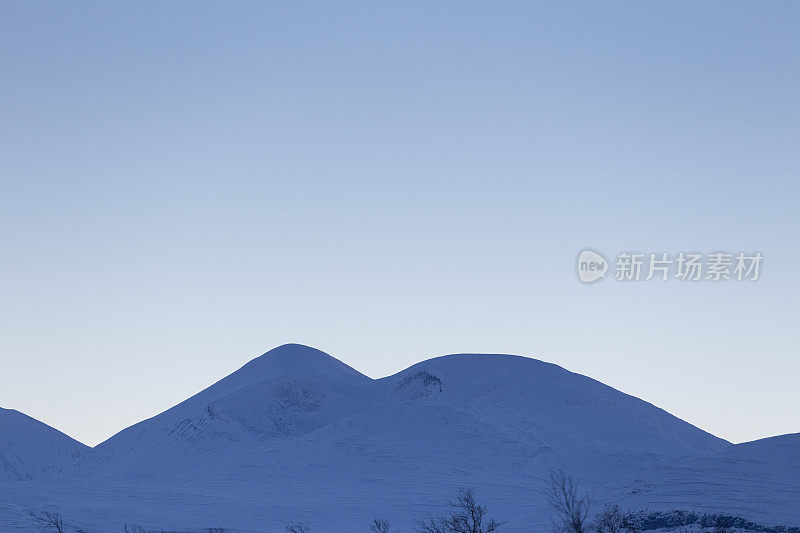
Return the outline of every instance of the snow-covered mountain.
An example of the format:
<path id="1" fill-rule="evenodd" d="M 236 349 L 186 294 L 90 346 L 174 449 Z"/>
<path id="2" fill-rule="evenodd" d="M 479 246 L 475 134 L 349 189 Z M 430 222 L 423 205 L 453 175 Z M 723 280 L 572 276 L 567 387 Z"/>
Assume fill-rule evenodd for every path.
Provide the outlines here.
<path id="1" fill-rule="evenodd" d="M 393 376 L 374 381 L 321 351 L 292 343 L 272 350 L 207 389 L 159 415 L 128 428 L 98 446 L 75 467 L 76 474 L 131 475 L 138 477 L 190 471 L 200 466 L 226 463 L 241 454 L 263 451 L 320 430 L 323 436 L 338 426 L 347 438 L 353 438 L 358 429 L 346 429 L 360 420 L 370 419 L 367 434 L 382 427 L 393 430 L 406 411 L 415 411 L 415 424 L 408 436 L 430 431 L 446 441 L 457 426 L 482 429 L 488 435 L 503 435 L 565 459 L 573 457 L 580 463 L 589 452 L 621 459 L 636 469 L 649 464 L 657 457 L 718 450 L 729 444 L 647 403 L 585 377 L 530 358 L 502 355 L 452 355 L 425 361 Z M 490 452 L 475 443 L 476 454 Z M 597 475 L 604 479 L 609 470 L 598 470 Z"/>
<path id="2" fill-rule="evenodd" d="M 374 516 L 383 515 L 404 531 L 413 530 L 413 520 L 426 512 L 440 513 L 460 487 L 472 487 L 499 517 L 508 520 L 505 532 L 542 530 L 550 521 L 543 490 L 548 473 L 559 468 L 573 474 L 601 500 L 612 500 L 632 509 L 669 509 L 671 505 L 712 512 L 721 509 L 745 515 L 760 505 L 757 517 L 767 523 L 800 524 L 800 499 L 798 445 L 790 436 L 774 441 L 735 446 L 693 426 L 648 403 L 560 367 L 523 356 L 461 354 L 429 359 L 387 378 L 372 380 L 319 350 L 294 344 L 279 347 L 257 358 L 229 376 L 161 414 L 130 427 L 78 458 L 58 476 L 26 484 L 0 484 L 0 523 L 24 527 L 26 508 L 54 507 L 63 510 L 66 519 L 90 532 L 116 530 L 124 523 L 185 529 L 222 526 L 240 531 L 280 531 L 289 520 L 308 520 L 319 531 L 360 531 Z"/>
<path id="3" fill-rule="evenodd" d="M 15 410 L 0 408 L 0 480 L 13 480 L 32 479 L 58 470 L 70 461 L 75 459 L 89 448 L 55 429 Z"/>

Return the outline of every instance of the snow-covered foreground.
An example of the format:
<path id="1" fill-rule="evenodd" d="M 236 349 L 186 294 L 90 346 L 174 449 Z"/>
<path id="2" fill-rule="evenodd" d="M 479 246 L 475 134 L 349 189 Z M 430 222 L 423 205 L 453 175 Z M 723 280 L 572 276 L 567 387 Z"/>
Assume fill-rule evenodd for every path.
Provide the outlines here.
<path id="1" fill-rule="evenodd" d="M 54 509 L 62 513 L 66 523 L 89 532 L 121 531 L 123 524 L 170 530 L 224 527 L 233 531 L 279 531 L 292 519 L 310 522 L 314 531 L 366 531 L 371 519 L 382 515 L 402 531 L 413 531 L 413 521 L 427 512 L 441 513 L 460 487 L 471 487 L 497 518 L 508 521 L 504 531 L 543 531 L 550 522 L 544 491 L 549 473 L 558 468 L 575 475 L 595 495 L 598 509 L 604 501 L 615 501 L 631 509 L 671 510 L 676 508 L 741 515 L 768 524 L 800 525 L 800 437 L 790 436 L 734 446 L 684 422 L 647 403 L 559 367 L 528 358 L 500 355 L 452 355 L 425 361 L 390 377 L 374 381 L 322 352 L 299 345 L 284 345 L 254 360 L 230 376 L 162 414 L 124 430 L 97 447 L 50 467 L 61 471 L 31 480 L 0 482 L 0 532 L 32 528 L 29 510 Z"/>

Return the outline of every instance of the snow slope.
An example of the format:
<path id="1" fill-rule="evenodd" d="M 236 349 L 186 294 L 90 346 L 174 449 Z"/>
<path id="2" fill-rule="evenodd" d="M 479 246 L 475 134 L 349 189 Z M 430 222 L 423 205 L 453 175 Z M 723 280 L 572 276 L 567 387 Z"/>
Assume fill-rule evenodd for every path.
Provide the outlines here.
<path id="1" fill-rule="evenodd" d="M 368 520 L 382 514 L 404 531 L 413 531 L 413 520 L 426 512 L 441 513 L 460 487 L 472 487 L 497 516 L 508 521 L 505 532 L 545 530 L 550 520 L 543 491 L 549 471 L 560 468 L 577 476 L 586 488 L 631 508 L 673 508 L 678 505 L 714 511 L 717 507 L 751 513 L 756 506 L 768 523 L 800 524 L 800 488 L 793 482 L 800 467 L 795 439 L 735 446 L 678 419 L 655 406 L 557 366 L 528 358 L 508 355 L 452 355 L 426 360 L 395 375 L 374 381 L 320 351 L 300 345 L 283 345 L 255 359 L 233 374 L 165 412 L 122 431 L 77 460 L 56 478 L 29 483 L 0 484 L 0 530 L 29 527 L 25 509 L 50 507 L 62 510 L 68 522 L 92 532 L 120 530 L 123 523 L 184 530 L 221 526 L 239 531 L 280 531 L 289 520 L 309 520 L 317 531 L 365 531 Z M 769 496 L 758 500 L 767 484 Z"/>
<path id="2" fill-rule="evenodd" d="M 89 448 L 55 429 L 15 410 L 0 408 L 0 480 L 10 480 L 31 479 L 58 470 L 71 460 L 75 459 Z"/>

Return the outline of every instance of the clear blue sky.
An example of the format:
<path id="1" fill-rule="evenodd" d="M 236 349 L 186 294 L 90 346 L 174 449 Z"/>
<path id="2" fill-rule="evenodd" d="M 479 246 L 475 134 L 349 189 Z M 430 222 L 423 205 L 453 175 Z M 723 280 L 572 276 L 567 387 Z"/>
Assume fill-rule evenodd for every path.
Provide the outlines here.
<path id="1" fill-rule="evenodd" d="M 404 2 L 322 3 L 298 2 L 1 2 L 0 15 L 0 406 L 24 411 L 90 444 L 182 400 L 270 348 L 291 341 L 317 346 L 375 378 L 431 356 L 455 352 L 508 352 L 549 360 L 650 401 L 723 438 L 740 441 L 800 430 L 798 333 L 800 201 L 800 5 L 796 2 Z M 584 246 L 604 251 L 762 251 L 762 280 L 748 284 L 615 283 L 582 286 L 576 279 L 574 260 Z"/>

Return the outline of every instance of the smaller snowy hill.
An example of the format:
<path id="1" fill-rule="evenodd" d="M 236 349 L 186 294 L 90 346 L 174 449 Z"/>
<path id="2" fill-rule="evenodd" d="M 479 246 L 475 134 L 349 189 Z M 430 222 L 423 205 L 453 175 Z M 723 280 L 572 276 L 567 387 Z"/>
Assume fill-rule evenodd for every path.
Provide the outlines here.
<path id="1" fill-rule="evenodd" d="M 0 481 L 11 480 L 33 479 L 48 473 L 57 471 L 67 463 L 90 448 L 51 427 L 15 410 L 0 408 Z"/>
<path id="2" fill-rule="evenodd" d="M 719 513 L 743 517 L 768 526 L 790 525 L 797 526 L 800 520 L 800 434 L 788 434 L 729 446 L 715 453 L 698 454 L 676 459 L 665 460 L 637 474 L 634 480 L 613 487 L 608 494 L 610 499 L 625 502 L 631 509 L 667 511 L 682 510 L 703 513 Z"/>

